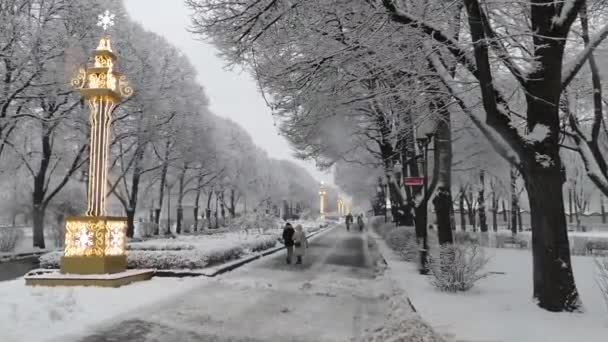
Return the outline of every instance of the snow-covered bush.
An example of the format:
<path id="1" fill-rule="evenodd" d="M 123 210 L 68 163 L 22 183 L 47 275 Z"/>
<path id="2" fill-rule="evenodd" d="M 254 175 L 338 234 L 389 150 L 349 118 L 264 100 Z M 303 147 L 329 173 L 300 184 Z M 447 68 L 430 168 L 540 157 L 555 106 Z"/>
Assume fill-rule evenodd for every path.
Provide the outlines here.
<path id="1" fill-rule="evenodd" d="M 417 260 L 419 247 L 416 241 L 416 235 L 414 227 L 398 227 L 389 231 L 386 235 L 385 240 L 390 248 L 394 250 L 407 261 L 413 261 Z"/>
<path id="2" fill-rule="evenodd" d="M 276 229 L 280 227 L 279 219 L 271 215 L 266 214 L 261 212 L 255 212 L 251 213 L 247 213 L 233 219 L 230 223 L 229 228 L 232 230 L 236 230 L 245 229 L 243 230 L 258 229 L 266 230 L 269 229 Z"/>
<path id="3" fill-rule="evenodd" d="M 16 228 L 0 228 L 0 252 L 12 252 L 15 248 L 17 244 L 22 238 L 24 234 L 22 229 Z"/>
<path id="4" fill-rule="evenodd" d="M 276 246 L 277 240 L 275 235 L 267 235 L 246 240 L 239 243 L 235 243 L 211 248 L 204 248 L 195 244 L 190 245 L 185 243 L 175 242 L 148 241 L 140 243 L 129 243 L 127 249 L 127 267 L 131 269 L 135 268 L 144 269 L 154 268 L 157 269 L 198 269 L 220 264 L 237 259 L 250 252 L 259 252 Z M 40 268 L 59 268 L 62 252 L 51 252 L 40 257 Z"/>
<path id="5" fill-rule="evenodd" d="M 63 254 L 63 252 L 57 251 L 53 251 L 55 252 L 50 252 L 43 255 L 39 257 L 40 267 L 41 268 L 59 268 L 60 266 L 60 261 Z"/>
<path id="6" fill-rule="evenodd" d="M 176 243 L 169 243 L 146 241 L 148 242 L 136 243 L 131 243 L 127 244 L 127 250 L 134 250 L 153 251 L 170 250 L 168 251 L 191 250 L 196 248 L 192 245 L 188 244 Z"/>
<path id="7" fill-rule="evenodd" d="M 439 256 L 429 256 L 429 267 L 431 274 L 430 281 L 432 285 L 442 291 L 451 292 L 466 291 L 472 288 L 476 282 L 488 276 L 484 269 L 490 259 L 485 256 L 482 247 L 476 244 L 467 243 L 463 244 L 448 244 L 442 245 L 439 249 Z"/>
<path id="8" fill-rule="evenodd" d="M 495 238 L 496 248 L 505 248 L 506 243 L 507 244 L 516 244 L 520 246 L 522 248 L 528 248 L 529 244 L 528 243 L 528 239 L 525 237 L 518 235 L 513 235 L 509 232 L 510 233 L 502 234 L 496 234 Z"/>
<path id="9" fill-rule="evenodd" d="M 608 258 L 603 258 L 601 259 L 597 259 L 595 260 L 597 271 L 597 282 L 602 294 L 607 307 L 608 309 Z"/>
<path id="10" fill-rule="evenodd" d="M 275 247 L 278 241 L 278 236 L 272 235 L 266 235 L 268 236 L 263 237 L 252 242 L 246 244 L 244 248 L 248 249 L 252 252 L 258 252 L 266 250 Z"/>
<path id="11" fill-rule="evenodd" d="M 475 244 L 479 244 L 480 242 L 480 238 L 478 234 L 473 232 L 465 231 L 455 231 L 453 232 L 454 242 L 460 244 L 468 243 Z"/>
<path id="12" fill-rule="evenodd" d="M 156 230 L 158 225 L 156 223 L 152 222 L 136 222 L 135 225 L 136 234 L 140 237 L 145 238 L 153 236 L 153 235 Z"/>

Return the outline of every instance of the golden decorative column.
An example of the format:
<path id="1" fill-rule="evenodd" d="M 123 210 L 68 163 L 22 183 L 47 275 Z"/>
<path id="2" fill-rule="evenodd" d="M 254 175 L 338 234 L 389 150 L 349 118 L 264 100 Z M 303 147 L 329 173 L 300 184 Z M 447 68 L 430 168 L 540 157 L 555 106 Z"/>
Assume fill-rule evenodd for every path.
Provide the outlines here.
<path id="1" fill-rule="evenodd" d="M 319 194 L 320 198 L 320 214 L 322 219 L 326 218 L 325 217 L 325 207 L 326 197 L 327 193 L 326 188 L 323 182 L 322 181 L 320 188 Z"/>
<path id="2" fill-rule="evenodd" d="M 87 201 L 88 205 L 86 216 L 68 217 L 66 221 L 64 254 L 61 265 L 61 272 L 73 274 L 102 274 L 122 272 L 126 270 L 126 237 L 127 219 L 123 217 L 108 217 L 105 211 L 107 192 L 107 166 L 109 150 L 112 115 L 114 110 L 123 98 L 132 95 L 133 90 L 129 87 L 126 77 L 114 70 L 117 58 L 112 49 L 110 36 L 104 34 L 92 55 L 94 62 L 93 66 L 82 68 L 72 82 L 73 86 L 78 87 L 83 98 L 87 103 L 90 110 L 90 147 Z M 103 26 L 104 30 L 113 25 L 113 16 L 107 12 L 99 17 L 99 26 Z"/>

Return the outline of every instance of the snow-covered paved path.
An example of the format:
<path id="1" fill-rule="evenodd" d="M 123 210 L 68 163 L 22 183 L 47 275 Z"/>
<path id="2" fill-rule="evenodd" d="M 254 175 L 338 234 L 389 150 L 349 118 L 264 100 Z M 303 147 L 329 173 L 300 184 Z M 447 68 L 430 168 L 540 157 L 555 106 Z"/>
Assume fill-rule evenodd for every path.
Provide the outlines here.
<path id="1" fill-rule="evenodd" d="M 382 325 L 389 310 L 388 298 L 391 292 L 390 282 L 383 277 L 376 266 L 377 251 L 373 244 L 368 244 L 366 233 L 346 232 L 343 227 L 337 227 L 311 243 L 303 265 L 286 265 L 283 252 L 257 261 L 227 274 L 217 279 L 202 281 L 201 286 L 179 297 L 132 313 L 100 328 L 89 336 L 74 340 L 80 342 L 101 342 L 120 341 L 141 342 L 248 341 L 326 341 L 343 342 L 357 340 L 368 331 Z"/>

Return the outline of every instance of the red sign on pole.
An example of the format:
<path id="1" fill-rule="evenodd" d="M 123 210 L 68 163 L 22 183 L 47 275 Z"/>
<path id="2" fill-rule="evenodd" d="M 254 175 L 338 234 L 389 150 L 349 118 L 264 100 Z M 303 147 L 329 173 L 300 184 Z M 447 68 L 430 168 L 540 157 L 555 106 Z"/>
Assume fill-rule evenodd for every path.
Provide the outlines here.
<path id="1" fill-rule="evenodd" d="M 404 185 L 409 186 L 420 186 L 424 185 L 425 179 L 424 177 L 405 177 L 404 180 Z"/>

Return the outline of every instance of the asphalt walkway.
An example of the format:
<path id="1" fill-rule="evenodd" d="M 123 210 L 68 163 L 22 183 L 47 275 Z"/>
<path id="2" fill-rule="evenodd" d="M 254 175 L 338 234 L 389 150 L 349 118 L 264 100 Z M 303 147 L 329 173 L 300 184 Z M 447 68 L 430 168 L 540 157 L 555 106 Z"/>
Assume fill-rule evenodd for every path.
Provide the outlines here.
<path id="1" fill-rule="evenodd" d="M 210 281 L 202 282 L 199 288 L 166 302 L 156 304 L 133 313 L 100 327 L 97 331 L 76 342 L 128 342 L 275 341 L 345 342 L 358 340 L 368 332 L 382 325 L 389 310 L 387 299 L 390 294 L 390 286 L 378 266 L 378 253 L 374 244 L 369 244 L 366 233 L 348 232 L 341 225 L 311 242 L 302 265 L 286 265 L 284 251 L 258 260 Z"/>

